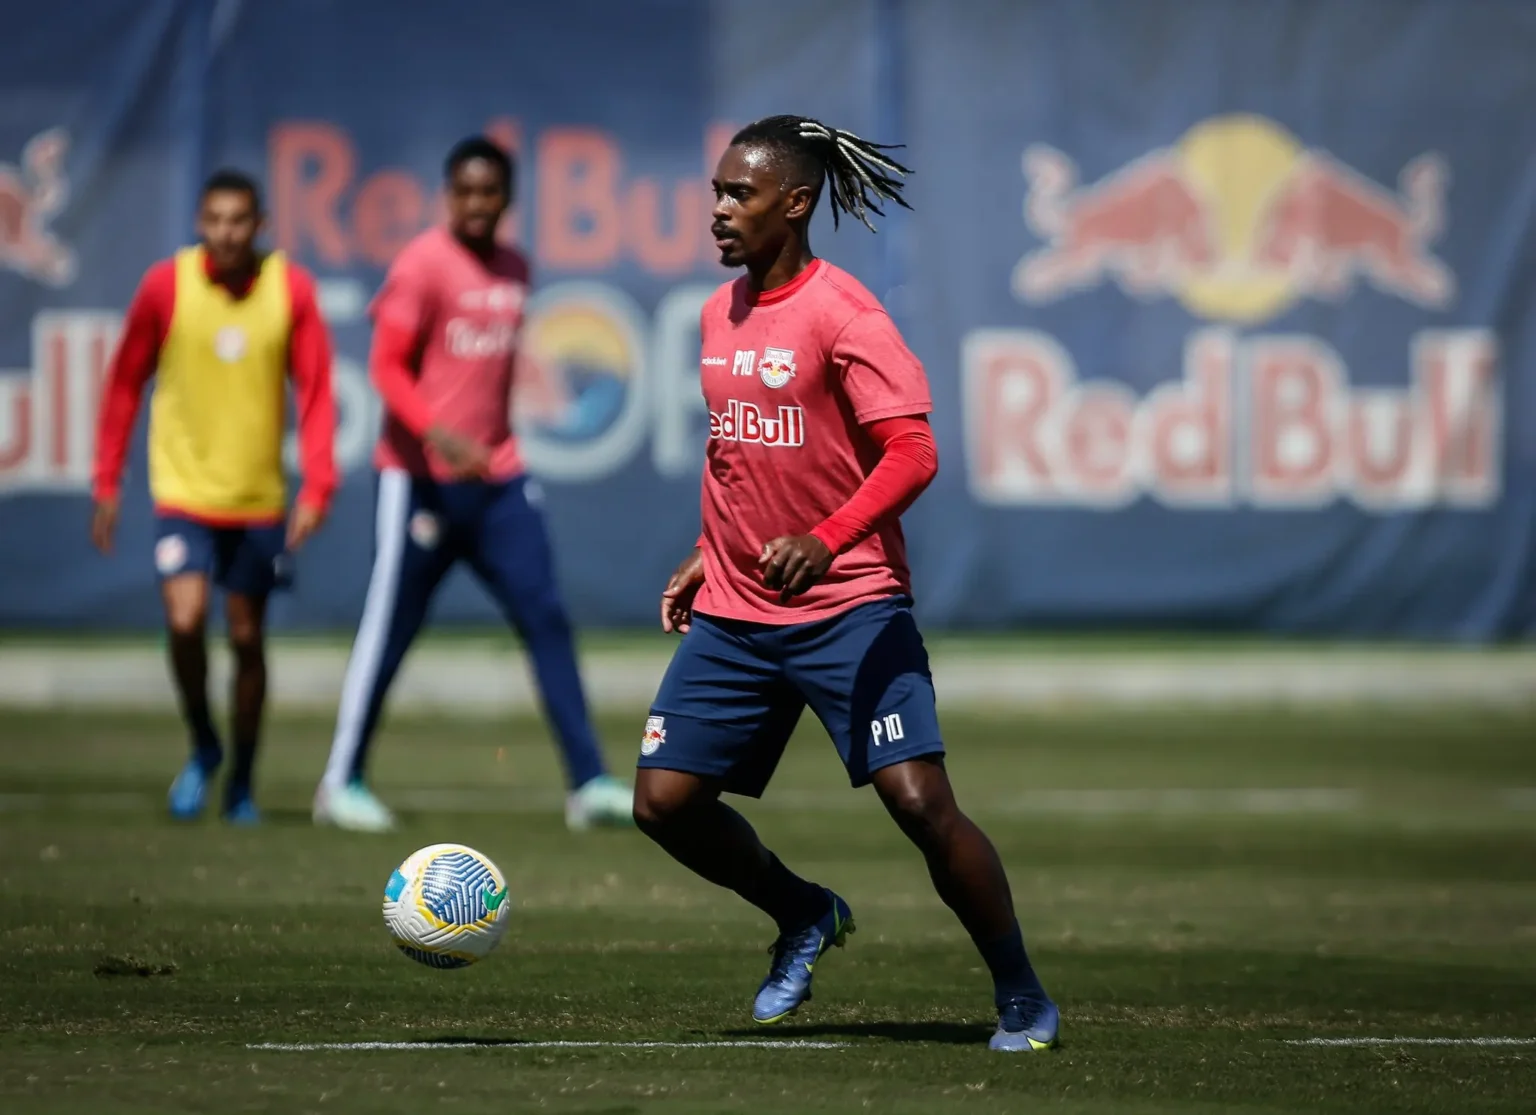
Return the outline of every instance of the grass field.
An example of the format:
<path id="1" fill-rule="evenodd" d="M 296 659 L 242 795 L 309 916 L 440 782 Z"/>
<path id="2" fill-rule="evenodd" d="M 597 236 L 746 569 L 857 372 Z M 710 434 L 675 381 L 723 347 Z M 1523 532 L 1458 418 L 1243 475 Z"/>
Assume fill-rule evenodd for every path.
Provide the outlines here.
<path id="1" fill-rule="evenodd" d="M 748 1012 L 772 930 L 756 911 L 684 873 L 634 833 L 566 834 L 553 758 L 540 723 L 395 721 L 379 744 L 378 787 L 408 813 L 403 832 L 372 838 L 312 830 L 306 807 L 330 734 L 324 721 L 274 717 L 259 780 L 270 823 L 254 832 L 162 820 L 163 791 L 182 753 L 176 724 L 161 717 L 0 713 L 0 1112 L 412 1112 L 467 1109 L 601 1113 L 880 1112 L 1530 1112 L 1536 1099 L 1536 1044 L 1297 1046 L 1308 1038 L 1536 1038 L 1536 713 L 1418 710 L 947 717 L 955 782 L 1007 860 L 1036 964 L 1064 1010 L 1063 1049 L 1050 1055 L 1003 1058 L 984 1049 L 992 1021 L 988 983 L 963 933 L 931 893 L 920 863 L 865 791 L 850 792 L 819 730 L 803 730 L 766 801 L 743 807 L 787 862 L 849 897 L 861 930 L 818 968 L 816 1000 L 784 1028 L 753 1030 Z M 416 847 L 441 839 L 473 843 L 503 866 L 520 909 L 511 935 L 486 963 L 459 973 L 434 973 L 399 956 L 381 929 L 382 888 L 392 866 Z M 541 1046 L 537 1042 L 752 1042 L 777 1039 L 836 1043 L 827 1048 Z M 437 1042 L 430 1049 L 295 1052 L 249 1049 L 254 1043 Z M 628 765 L 639 731 L 634 719 L 603 723 L 617 762 Z"/>

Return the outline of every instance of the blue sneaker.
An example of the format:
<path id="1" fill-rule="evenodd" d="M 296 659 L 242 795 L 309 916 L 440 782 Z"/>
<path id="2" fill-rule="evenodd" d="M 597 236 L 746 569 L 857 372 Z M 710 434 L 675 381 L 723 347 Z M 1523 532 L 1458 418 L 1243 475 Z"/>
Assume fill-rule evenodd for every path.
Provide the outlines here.
<path id="1" fill-rule="evenodd" d="M 222 819 L 227 823 L 235 826 L 248 827 L 260 825 L 261 815 L 248 791 L 234 796 L 226 801 Z"/>
<path id="2" fill-rule="evenodd" d="M 1055 1004 L 1048 999 L 1015 998 L 1004 1003 L 999 1010 L 999 1027 L 990 1040 L 989 1047 L 994 1051 L 1017 1052 L 1044 1051 L 1055 1047 L 1058 1041 L 1059 1013 Z"/>
<path id="3" fill-rule="evenodd" d="M 761 985 L 754 1003 L 753 1016 L 755 1021 L 764 1025 L 777 1023 L 795 1012 L 801 1004 L 812 999 L 811 983 L 815 965 L 827 948 L 843 946 L 848 935 L 856 930 L 850 908 L 842 898 L 827 890 L 831 908 L 819 921 L 794 935 L 781 935 L 770 949 L 772 957 L 769 973 Z"/>
<path id="4" fill-rule="evenodd" d="M 206 802 L 209 777 L 219 765 L 219 757 L 201 756 L 195 755 L 188 760 L 170 787 L 168 801 L 170 815 L 177 820 L 196 820 L 201 814 Z"/>

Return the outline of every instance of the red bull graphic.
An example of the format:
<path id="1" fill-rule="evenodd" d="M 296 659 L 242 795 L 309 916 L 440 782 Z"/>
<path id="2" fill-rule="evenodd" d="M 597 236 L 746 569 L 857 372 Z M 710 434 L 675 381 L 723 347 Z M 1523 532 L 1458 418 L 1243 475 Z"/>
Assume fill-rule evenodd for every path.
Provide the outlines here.
<path id="1" fill-rule="evenodd" d="M 1022 163 L 1030 186 L 1024 213 L 1030 229 L 1048 240 L 1048 245 L 1022 260 L 1014 275 L 1014 290 L 1020 298 L 1035 302 L 1115 278 L 1128 293 L 1147 298 L 1174 288 L 1184 276 L 1216 266 L 1218 255 L 1210 221 L 1211 203 L 1167 151 L 1155 151 L 1091 186 L 1076 188 L 1076 167 L 1068 157 L 1046 146 L 1030 147 Z"/>
<path id="2" fill-rule="evenodd" d="M 34 367 L 28 371 L 0 370 L 0 495 L 28 491 L 86 491 L 89 487 L 95 444 L 96 420 L 111 355 L 121 326 L 119 314 L 94 312 L 56 312 L 37 315 L 33 324 Z"/>
<path id="3" fill-rule="evenodd" d="M 1318 506 L 1344 497 L 1369 510 L 1386 511 L 1430 506 L 1487 507 L 1500 497 L 1500 458 L 1504 411 L 1495 338 L 1483 329 L 1424 331 L 1412 342 L 1408 388 L 1352 388 L 1338 352 L 1317 337 L 1287 335 L 1241 338 L 1228 328 L 1196 331 L 1187 341 L 1182 381 L 1160 385 L 1142 399 L 1121 383 L 1080 380 L 1073 359 L 1054 338 L 1034 330 L 988 330 L 969 335 L 961 357 L 971 491 L 982 502 L 1006 505 L 1072 505 L 1115 509 L 1147 494 L 1170 507 Z"/>
<path id="4" fill-rule="evenodd" d="M 1021 259 L 1013 275 L 1013 294 L 1024 302 L 1041 303 L 1112 280 L 1139 300 L 1174 295 L 1199 317 L 1251 323 L 1276 315 L 1302 296 L 1336 301 L 1350 295 L 1362 278 L 1380 291 L 1427 308 L 1447 308 L 1456 296 L 1455 276 L 1428 248 L 1444 229 L 1444 199 L 1449 172 L 1444 160 L 1431 152 L 1415 158 L 1400 172 L 1398 192 L 1386 189 L 1323 150 L 1307 149 L 1280 127 L 1260 117 L 1240 115 L 1211 119 L 1192 129 L 1173 146 L 1155 150 L 1094 183 L 1079 186 L 1074 161 L 1052 148 L 1034 144 L 1023 155 L 1026 226 L 1047 242 Z"/>
<path id="5" fill-rule="evenodd" d="M 0 163 L 0 266 L 49 286 L 62 287 L 73 281 L 76 271 L 75 254 L 52 233 L 48 225 L 66 203 L 70 191 L 64 163 L 69 144 L 68 133 L 56 127 L 36 135 L 24 146 L 18 166 Z"/>
<path id="6" fill-rule="evenodd" d="M 1309 152 L 1279 190 L 1268 211 L 1252 260 L 1257 268 L 1284 272 L 1296 287 L 1334 301 L 1350 293 L 1356 275 L 1366 277 L 1379 289 L 1427 307 L 1442 308 L 1454 297 L 1455 281 L 1443 264 L 1429 254 L 1425 246 L 1442 231 L 1446 166 L 1435 154 L 1415 158 L 1401 173 L 1401 195 L 1394 195 L 1322 152 Z"/>

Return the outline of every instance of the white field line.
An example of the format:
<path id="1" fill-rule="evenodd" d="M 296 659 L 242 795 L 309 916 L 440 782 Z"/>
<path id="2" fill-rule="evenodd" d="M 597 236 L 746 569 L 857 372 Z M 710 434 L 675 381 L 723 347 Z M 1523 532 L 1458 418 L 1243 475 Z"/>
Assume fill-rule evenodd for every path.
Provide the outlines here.
<path id="1" fill-rule="evenodd" d="M 1536 1046 L 1536 1037 L 1393 1037 L 1389 1038 L 1371 1037 L 1327 1038 L 1288 1039 L 1285 1044 L 1303 1046 L 1337 1047 L 1426 1046 L 1461 1046 L 1484 1047 Z"/>
<path id="2" fill-rule="evenodd" d="M 843 1049 L 849 1045 L 845 1042 L 796 1040 L 778 1041 L 642 1041 L 624 1042 L 555 1040 L 551 1041 L 463 1042 L 392 1042 L 250 1043 L 245 1048 L 253 1050 L 288 1052 L 342 1051 L 449 1050 L 494 1048 L 515 1050 L 532 1049 L 698 1049 L 725 1048 L 766 1049 Z"/>

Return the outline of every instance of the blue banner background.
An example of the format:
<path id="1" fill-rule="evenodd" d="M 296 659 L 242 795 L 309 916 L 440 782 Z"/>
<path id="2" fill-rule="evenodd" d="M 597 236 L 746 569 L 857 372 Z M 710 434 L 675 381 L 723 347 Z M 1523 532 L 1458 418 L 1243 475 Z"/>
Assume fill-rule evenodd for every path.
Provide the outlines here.
<path id="1" fill-rule="evenodd" d="M 301 557 L 297 590 L 274 606 L 280 628 L 350 627 L 360 614 L 372 549 L 371 439 L 378 408 L 362 374 L 369 337 L 360 313 L 396 244 L 431 217 L 443 153 L 460 136 L 488 127 L 512 141 L 521 160 L 517 237 L 533 251 L 540 314 L 597 317 L 609 357 L 576 376 L 571 331 L 544 358 L 568 373 L 521 417 L 534 470 L 543 482 L 565 590 L 579 623 L 610 626 L 653 623 L 657 590 L 695 535 L 704 422 L 697 394 L 696 307 L 725 274 L 707 252 L 707 176 L 723 135 L 761 114 L 798 111 L 907 148 L 914 213 L 888 212 L 877 236 L 818 217 L 816 246 L 884 297 L 933 379 L 942 474 L 906 519 L 921 612 L 929 624 L 955 626 L 1152 624 L 1479 641 L 1536 634 L 1536 243 L 1536 15 L 1524 3 L 1090 2 L 790 1 L 765 9 L 735 0 L 517 5 L 470 0 L 445 20 L 416 5 L 356 0 L 91 0 L 88 11 L 36 8 L 0 48 L 0 159 L 27 192 L 26 144 L 52 128 L 67 133 L 66 199 L 43 223 L 79 263 L 71 282 L 48 283 L 16 242 L 0 242 L 0 617 L 6 627 L 150 627 L 158 623 L 140 431 L 116 555 L 97 556 L 85 537 L 96 379 L 116 321 L 147 264 L 188 240 L 199 179 L 226 162 L 257 171 L 268 188 L 269 238 L 316 272 L 337 347 L 344 485 L 328 528 Z M 1340 416 L 1333 450 L 1342 462 L 1351 413 L 1401 415 L 1418 461 L 1442 419 L 1472 430 L 1463 464 L 1366 499 L 1343 462 L 1320 489 L 1265 498 L 1246 485 L 1259 458 L 1302 461 L 1312 438 L 1282 374 L 1271 397 L 1253 385 L 1283 338 L 1305 339 L 1342 386 L 1321 413 Z M 1227 496 L 1202 503 L 1168 496 L 1150 455 L 1114 499 L 1029 479 L 1029 460 L 1108 460 L 1156 425 L 1153 403 L 1183 384 L 1192 337 L 1227 345 Z M 1047 352 L 1085 393 L 1064 395 L 1034 428 L 1015 390 L 972 355 L 1001 336 L 1007 362 Z M 1244 272 L 1302 168 L 1321 167 L 1302 234 L 1310 252 L 1281 277 Z M 1411 240 L 1403 267 L 1438 261 L 1456 284 L 1451 298 L 1405 296 L 1372 252 L 1393 236 Z M 1407 405 L 1415 352 L 1428 345 L 1465 387 Z M 462 575 L 442 593 L 437 618 L 481 622 L 494 613 Z M 1049 255 L 1084 270 L 1075 283 L 1022 293 L 1014 276 Z M 1436 223 L 1403 169 L 1428 152 L 1442 171 Z M 1179 241 L 1168 198 L 1198 197 L 1207 247 Z M 1139 175 L 1152 192 L 1109 206 L 1106 188 Z M 1306 266 L 1334 260 L 1349 272 L 1341 292 Z M 1022 161 L 1042 149 L 1061 178 L 1031 177 Z M 1076 426 L 1071 405 L 1090 396 L 1105 406 Z M 1167 444 L 1208 449 L 1197 423 Z M 1136 288 L 1136 259 L 1163 268 Z M 1069 242 L 1074 221 L 1098 239 Z"/>

